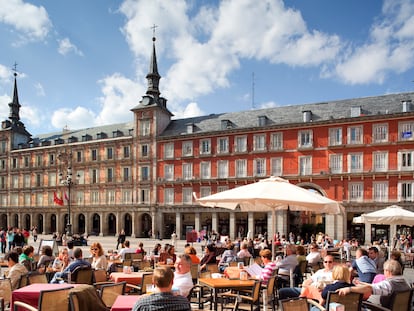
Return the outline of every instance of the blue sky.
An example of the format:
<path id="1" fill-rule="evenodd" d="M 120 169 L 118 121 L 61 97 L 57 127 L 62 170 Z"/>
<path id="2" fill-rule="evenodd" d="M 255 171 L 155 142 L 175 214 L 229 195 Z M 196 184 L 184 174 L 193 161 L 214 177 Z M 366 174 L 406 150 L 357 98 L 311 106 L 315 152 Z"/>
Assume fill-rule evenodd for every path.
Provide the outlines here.
<path id="1" fill-rule="evenodd" d="M 0 0 L 0 36 L 2 43 L 0 51 L 0 121 L 8 117 L 13 85 L 13 64 L 17 62 L 19 97 L 21 105 L 21 118 L 32 135 L 63 130 L 64 126 L 73 129 L 130 121 L 134 118 L 129 110 L 137 105 L 146 90 L 146 79 L 151 51 L 152 25 L 156 25 L 158 67 L 161 75 L 160 88 L 163 97 L 168 99 L 168 108 L 179 118 L 216 113 L 337 100 L 414 91 L 414 0 L 349 0 L 345 1 L 317 0 L 308 1 L 298 0 L 227 0 L 219 1 L 197 0 L 70 0 Z"/>

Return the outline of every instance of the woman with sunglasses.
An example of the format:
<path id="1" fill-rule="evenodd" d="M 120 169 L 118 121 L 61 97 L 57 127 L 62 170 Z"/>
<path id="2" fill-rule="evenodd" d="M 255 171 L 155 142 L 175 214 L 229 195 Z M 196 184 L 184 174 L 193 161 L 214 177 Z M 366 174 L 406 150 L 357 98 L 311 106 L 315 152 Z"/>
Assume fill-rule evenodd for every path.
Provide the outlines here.
<path id="1" fill-rule="evenodd" d="M 92 257 L 91 267 L 96 270 L 100 269 L 104 269 L 106 271 L 108 267 L 108 263 L 105 255 L 101 245 L 99 242 L 94 242 L 91 246 L 90 250 Z"/>

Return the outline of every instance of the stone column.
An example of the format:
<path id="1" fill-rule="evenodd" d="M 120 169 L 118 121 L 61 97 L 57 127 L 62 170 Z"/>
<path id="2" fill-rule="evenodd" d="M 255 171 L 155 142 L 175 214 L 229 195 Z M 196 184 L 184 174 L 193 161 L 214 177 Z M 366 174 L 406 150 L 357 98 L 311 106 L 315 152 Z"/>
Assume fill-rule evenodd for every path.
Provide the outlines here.
<path id="1" fill-rule="evenodd" d="M 196 232 L 200 232 L 201 228 L 201 219 L 200 214 L 201 213 L 197 212 L 195 214 L 195 230 Z"/>
<path id="2" fill-rule="evenodd" d="M 131 233 L 131 237 L 134 238 L 138 235 L 136 235 L 135 226 L 135 219 L 136 217 L 135 212 L 132 212 L 131 217 L 131 226 L 132 228 Z M 140 222 L 138 222 L 138 229 L 137 227 L 138 232 L 142 232 L 142 223 Z"/>
<path id="3" fill-rule="evenodd" d="M 254 212 L 248 212 L 248 232 L 246 233 L 246 237 L 247 235 L 249 239 L 253 239 L 255 235 L 254 216 Z"/>
<path id="4" fill-rule="evenodd" d="M 99 215 L 100 229 L 99 236 L 104 236 L 105 229 L 104 228 L 104 215 L 102 214 Z M 119 226 L 119 213 L 117 213 L 116 226 L 116 235 L 118 235 L 120 231 Z"/>
<path id="5" fill-rule="evenodd" d="M 367 223 L 365 223 L 365 239 L 364 244 L 371 243 L 371 224 Z M 389 244 L 391 245 L 392 238 L 390 239 L 389 240 Z"/>
<path id="6" fill-rule="evenodd" d="M 182 238 L 181 233 L 182 230 L 181 229 L 182 225 L 180 224 L 182 223 L 181 218 L 183 214 L 181 212 L 177 212 L 176 215 L 176 227 L 175 231 L 177 235 L 177 239 L 181 240 L 180 239 Z M 171 237 L 166 237 L 169 238 Z"/>
<path id="7" fill-rule="evenodd" d="M 87 211 L 85 214 L 85 234 L 87 237 L 89 230 L 89 214 Z"/>
<path id="8" fill-rule="evenodd" d="M 236 234 L 236 226 L 235 222 L 236 222 L 235 212 L 230 212 L 229 223 L 229 236 L 231 240 L 235 240 Z"/>
<path id="9" fill-rule="evenodd" d="M 156 235 L 156 215 L 155 211 L 151 211 L 151 227 L 152 237 L 155 237 Z"/>
<path id="10" fill-rule="evenodd" d="M 212 231 L 218 232 L 218 216 L 217 212 L 212 212 Z"/>

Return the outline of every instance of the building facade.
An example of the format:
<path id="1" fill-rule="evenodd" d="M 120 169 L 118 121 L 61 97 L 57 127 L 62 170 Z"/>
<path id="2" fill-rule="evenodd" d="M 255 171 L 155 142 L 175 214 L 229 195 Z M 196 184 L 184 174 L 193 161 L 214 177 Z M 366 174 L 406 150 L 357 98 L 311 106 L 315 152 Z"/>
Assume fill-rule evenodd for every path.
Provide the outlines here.
<path id="1" fill-rule="evenodd" d="M 73 232 L 102 235 L 115 235 L 123 228 L 128 235 L 136 237 L 159 236 L 169 238 L 174 231 L 183 239 L 188 231 L 214 231 L 232 238 L 266 233 L 272 238 L 271 213 L 233 211 L 201 207 L 195 202 L 194 195 L 200 197 L 256 181 L 269 176 L 281 176 L 293 183 L 342 203 L 346 211 L 345 215 L 321 215 L 283 211 L 277 212 L 276 231 L 281 233 L 323 231 L 336 239 L 355 236 L 367 240 L 390 237 L 389 228 L 382 226 L 368 226 L 351 223 L 354 217 L 395 203 L 413 211 L 414 159 L 414 92 L 238 112 L 216 114 L 175 120 L 159 90 L 160 75 L 158 71 L 154 39 L 146 94 L 131 111 L 131 122 L 31 136 L 20 119 L 17 84 L 15 80 L 9 118 L 2 122 L 0 133 L 0 226 L 35 227 L 42 233 L 64 232 L 68 223 L 72 225 Z"/>

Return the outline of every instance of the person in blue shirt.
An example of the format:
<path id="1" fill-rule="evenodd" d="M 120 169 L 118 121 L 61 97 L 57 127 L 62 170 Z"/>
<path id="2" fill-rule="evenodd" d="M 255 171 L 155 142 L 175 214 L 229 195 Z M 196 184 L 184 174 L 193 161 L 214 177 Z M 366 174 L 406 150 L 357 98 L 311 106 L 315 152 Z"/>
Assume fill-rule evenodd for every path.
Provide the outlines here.
<path id="1" fill-rule="evenodd" d="M 83 255 L 82 250 L 81 248 L 77 248 L 74 250 L 74 254 L 75 260 L 70 263 L 62 272 L 56 272 L 50 283 L 60 283 L 61 280 L 67 281 L 69 272 L 71 273 L 78 267 L 82 266 L 91 267 L 91 264 L 87 261 L 83 260 Z"/>

